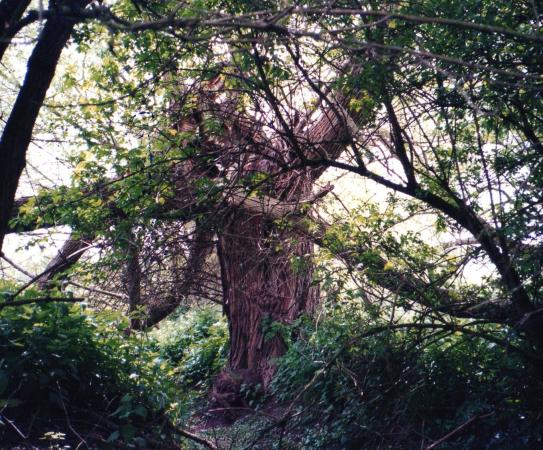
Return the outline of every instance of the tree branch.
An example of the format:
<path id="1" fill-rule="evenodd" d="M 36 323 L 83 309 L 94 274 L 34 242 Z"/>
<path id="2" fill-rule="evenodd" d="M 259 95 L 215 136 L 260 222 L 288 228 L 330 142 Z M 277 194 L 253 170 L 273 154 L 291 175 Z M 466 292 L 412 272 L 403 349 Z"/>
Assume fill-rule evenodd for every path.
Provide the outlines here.
<path id="1" fill-rule="evenodd" d="M 12 38 L 21 27 L 17 27 L 24 12 L 27 8 L 31 0 L 2 0 L 0 3 L 0 62 L 4 55 L 4 54 L 10 43 Z"/>

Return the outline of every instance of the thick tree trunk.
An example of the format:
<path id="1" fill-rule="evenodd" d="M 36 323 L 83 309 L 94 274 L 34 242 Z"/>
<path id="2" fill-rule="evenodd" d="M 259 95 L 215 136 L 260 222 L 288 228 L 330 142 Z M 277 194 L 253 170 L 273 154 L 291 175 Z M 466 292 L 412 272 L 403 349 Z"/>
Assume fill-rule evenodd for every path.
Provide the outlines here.
<path id="1" fill-rule="evenodd" d="M 265 390 L 275 373 L 276 359 L 285 353 L 286 344 L 282 331 L 303 313 L 311 313 L 315 307 L 319 296 L 318 286 L 314 285 L 311 258 L 313 254 L 313 243 L 309 237 L 293 228 L 282 230 L 265 214 L 252 213 L 246 209 L 235 211 L 219 233 L 219 254 L 224 295 L 225 312 L 228 318 L 230 337 L 230 351 L 228 367 L 216 380 L 213 395 L 214 400 L 223 406 L 237 406 L 242 400 L 236 391 L 244 383 L 261 383 Z M 289 139 L 279 139 L 266 148 L 259 158 L 254 158 L 249 169 L 272 174 L 275 170 L 272 158 L 267 158 L 267 153 L 273 147 L 273 158 L 283 158 L 287 164 L 295 164 L 305 160 L 336 159 L 352 139 L 353 125 L 360 121 L 362 114 L 352 114 L 345 107 L 345 96 L 336 96 L 336 103 L 325 101 L 318 115 L 303 129 L 286 132 Z M 324 171 L 322 165 L 277 176 L 265 195 L 289 204 L 300 202 L 311 195 L 313 184 Z M 253 154 L 260 153 L 257 147 Z"/>
<path id="2" fill-rule="evenodd" d="M 290 231 L 277 232 L 277 227 L 264 216 L 258 215 L 250 215 L 241 211 L 236 211 L 225 226 L 219 236 L 219 254 L 224 294 L 224 308 L 228 319 L 230 335 L 230 352 L 228 369 L 235 373 L 245 373 L 262 383 L 264 387 L 268 385 L 274 372 L 275 360 L 283 354 L 286 348 L 286 343 L 279 327 L 271 328 L 273 322 L 289 326 L 300 314 L 312 312 L 318 297 L 318 287 L 313 284 L 311 264 L 308 260 L 313 254 L 313 244 L 306 238 L 296 236 Z"/>

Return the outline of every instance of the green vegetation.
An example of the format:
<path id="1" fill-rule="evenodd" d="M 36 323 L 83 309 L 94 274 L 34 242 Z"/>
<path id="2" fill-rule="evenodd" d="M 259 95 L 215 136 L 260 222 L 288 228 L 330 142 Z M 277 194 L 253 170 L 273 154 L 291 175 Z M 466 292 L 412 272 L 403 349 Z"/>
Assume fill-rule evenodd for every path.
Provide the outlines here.
<path id="1" fill-rule="evenodd" d="M 219 314 L 211 308 L 182 314 L 170 324 L 170 332 L 161 332 L 158 339 L 152 334 L 130 332 L 127 319 L 112 311 L 97 313 L 82 306 L 51 303 L 42 305 L 28 305 L 18 308 L 4 308 L 0 313 L 0 409 L 2 413 L 0 441 L 5 445 L 27 442 L 42 445 L 47 441 L 62 448 L 84 441 L 93 448 L 116 448 L 120 444 L 138 448 L 162 448 L 175 438 L 175 425 L 189 417 L 198 400 L 202 402 L 213 378 L 223 365 L 227 348 L 226 328 Z"/>
<path id="2" fill-rule="evenodd" d="M 29 305 L 18 308 L 3 308 L 0 317 L 0 347 L 3 351 L 0 366 L 2 425 L 0 439 L 5 445 L 28 441 L 38 445 L 58 437 L 56 444 L 62 448 L 80 437 L 74 434 L 75 430 L 96 446 L 113 448 L 118 440 L 134 443 L 143 448 L 150 445 L 158 435 L 163 421 L 161 410 L 168 409 L 175 390 L 173 382 L 166 375 L 171 367 L 161 358 L 155 344 L 145 336 L 127 336 L 125 332 L 129 323 L 117 313 L 93 313 L 82 306 L 50 303 L 45 305 Z M 142 431 L 143 424 L 156 423 L 156 434 L 152 427 Z"/>
<path id="3" fill-rule="evenodd" d="M 204 395 L 210 387 L 210 381 L 224 366 L 228 352 L 228 334 L 225 319 L 216 308 L 204 307 L 186 312 L 161 324 L 160 329 L 153 333 L 157 336 L 161 356 L 175 366 L 174 371 L 179 374 L 175 379 L 178 385 L 183 389 L 196 391 Z"/>
<path id="4" fill-rule="evenodd" d="M 543 449 L 543 5 L 538 0 L 48 0 L 0 0 L 0 277 L 0 447 L 8 449 L 318 449 L 344 450 Z"/>
<path id="5" fill-rule="evenodd" d="M 339 448 L 413 448 L 464 426 L 440 448 L 507 449 L 537 448 L 543 440 L 542 414 L 543 384 L 536 371 L 515 351 L 479 337 L 453 332 L 441 336 L 433 330 L 428 333 L 421 328 L 387 330 L 386 324 L 370 324 L 357 304 L 330 307 L 319 325 L 304 317 L 288 332 L 292 336 L 287 353 L 278 360 L 278 370 L 267 394 L 247 387 L 242 391 L 251 414 L 242 414 L 235 424 L 226 426 L 205 411 L 212 381 L 224 364 L 227 351 L 227 328 L 219 311 L 211 307 L 180 313 L 152 334 L 128 333 L 127 320 L 115 312 L 94 313 L 81 305 L 51 304 L 4 308 L 0 315 L 0 347 L 3 351 L 0 368 L 1 434 L 4 445 L 26 443 L 46 448 L 73 448 L 82 441 L 91 448 L 168 448 L 174 442 L 194 445 L 175 432 L 177 427 L 189 420 L 215 425 L 200 433 L 223 448 L 242 448 L 254 444 L 256 448 L 299 448 L 316 449 Z M 490 332 L 482 327 L 481 334 Z"/>
<path id="6" fill-rule="evenodd" d="M 352 318 L 353 310 L 335 310 L 318 328 L 309 327 L 304 330 L 305 338 L 295 341 L 282 359 L 272 390 L 277 397 L 286 402 L 297 397 L 301 399 L 291 413 L 294 420 L 289 425 L 290 433 L 297 437 L 301 448 L 366 448 L 409 449 L 427 445 L 454 430 L 459 431 L 439 447 L 445 449 L 515 449 L 540 447 L 543 437 L 543 428 L 541 424 L 541 402 L 543 385 L 537 371 L 529 369 L 525 361 L 505 348 L 480 338 L 454 332 L 441 336 L 414 328 L 390 332 L 384 327 L 369 326 L 361 327 L 360 320 Z"/>

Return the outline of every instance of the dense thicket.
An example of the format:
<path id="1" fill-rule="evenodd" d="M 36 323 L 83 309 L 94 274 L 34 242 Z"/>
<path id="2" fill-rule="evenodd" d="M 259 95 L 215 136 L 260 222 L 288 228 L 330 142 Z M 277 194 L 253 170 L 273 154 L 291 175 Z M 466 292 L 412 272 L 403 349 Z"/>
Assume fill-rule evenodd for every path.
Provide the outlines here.
<path id="1" fill-rule="evenodd" d="M 196 413 L 192 427 L 202 432 L 242 417 L 257 406 L 260 412 L 244 418 L 249 433 L 238 441 L 270 447 L 270 437 L 276 447 L 401 448 L 425 447 L 527 448 L 539 445 L 538 407 L 543 346 L 541 219 L 542 209 L 542 6 L 533 1 L 415 1 L 257 2 L 52 1 L 42 10 L 4 0 L 0 2 L 3 59 L 13 66 L 17 35 L 40 27 L 17 98 L 3 100 L 2 108 L 9 110 L 0 141 L 0 246 L 5 235 L 67 225 L 72 233 L 58 254 L 41 273 L 30 273 L 4 254 L 4 260 L 27 275 L 30 281 L 6 286 L 0 306 L 9 333 L 4 347 L 11 352 L 22 334 L 37 346 L 59 340 L 24 331 L 36 325 L 16 319 L 17 306 L 55 330 L 56 306 L 27 306 L 36 303 L 74 302 L 89 295 L 92 308 L 126 312 L 126 334 L 142 336 L 181 308 L 217 304 L 226 319 L 230 346 L 224 346 L 225 332 L 211 311 L 197 318 L 202 328 L 164 338 L 155 348 L 184 374 L 177 382 L 178 391 L 209 395 L 212 414 Z M 73 169 L 69 185 L 47 184 L 32 196 L 15 198 L 36 120 L 45 139 L 70 146 L 66 162 Z M 93 366 L 121 380 L 124 369 L 112 367 L 107 342 L 91 341 Z M 86 335 L 86 318 L 59 308 L 73 336 Z M 64 382 L 73 406 L 80 400 L 70 371 Z M 63 364 L 79 351 L 74 336 L 57 345 L 75 346 L 58 360 Z M 103 388 L 102 401 L 127 386 L 113 381 Z M 12 434 L 21 420 L 15 409 L 5 418 Z M 173 437 L 178 417 L 157 412 L 166 422 Z M 234 434 L 226 434 L 202 445 L 222 447 Z M 18 377 L 15 365 L 2 365 L 12 383 Z M 72 42 L 70 61 L 61 57 L 67 42 Z M 191 351 L 200 357 L 191 373 Z M 113 435 L 129 443 L 137 437 Z M 19 407 L 6 397 L 5 408 Z M 25 357 L 15 351 L 12 361 Z M 145 354 L 130 357 L 149 361 Z"/>

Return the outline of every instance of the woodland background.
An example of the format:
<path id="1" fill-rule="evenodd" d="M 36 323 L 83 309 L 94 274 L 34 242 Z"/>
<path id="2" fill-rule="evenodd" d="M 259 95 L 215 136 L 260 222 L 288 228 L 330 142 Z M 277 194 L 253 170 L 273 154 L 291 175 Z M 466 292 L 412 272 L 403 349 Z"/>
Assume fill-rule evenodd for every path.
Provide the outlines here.
<path id="1" fill-rule="evenodd" d="M 4 448 L 79 448 L 530 449 L 543 447 L 543 308 L 542 245 L 543 127 L 543 4 L 537 0 L 304 1 L 168 0 L 0 0 L 0 252 L 0 441 Z"/>

